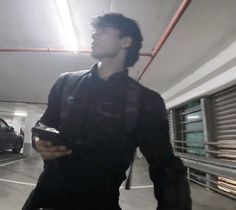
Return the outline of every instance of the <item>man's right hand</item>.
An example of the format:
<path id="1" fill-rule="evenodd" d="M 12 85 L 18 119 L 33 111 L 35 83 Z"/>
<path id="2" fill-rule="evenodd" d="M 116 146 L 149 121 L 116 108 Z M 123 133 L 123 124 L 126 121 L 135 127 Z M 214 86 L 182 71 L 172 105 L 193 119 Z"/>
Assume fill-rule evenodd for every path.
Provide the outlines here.
<path id="1" fill-rule="evenodd" d="M 36 137 L 35 142 L 35 146 L 37 151 L 41 156 L 43 159 L 44 160 L 49 160 L 64 156 L 72 154 L 72 150 L 71 150 L 64 146 L 54 146 L 52 142 L 40 139 Z"/>

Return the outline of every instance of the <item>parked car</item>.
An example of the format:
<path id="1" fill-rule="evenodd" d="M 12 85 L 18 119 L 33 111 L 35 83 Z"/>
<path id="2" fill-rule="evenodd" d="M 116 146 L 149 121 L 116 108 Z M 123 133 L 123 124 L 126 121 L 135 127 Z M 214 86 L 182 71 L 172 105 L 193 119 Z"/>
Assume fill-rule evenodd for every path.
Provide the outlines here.
<path id="1" fill-rule="evenodd" d="M 13 127 L 9 126 L 1 117 L 0 119 L 0 151 L 2 151 L 6 150 L 11 149 L 13 153 L 18 154 L 21 150 L 23 146 L 23 143 L 24 139 L 23 135 L 15 131 Z"/>

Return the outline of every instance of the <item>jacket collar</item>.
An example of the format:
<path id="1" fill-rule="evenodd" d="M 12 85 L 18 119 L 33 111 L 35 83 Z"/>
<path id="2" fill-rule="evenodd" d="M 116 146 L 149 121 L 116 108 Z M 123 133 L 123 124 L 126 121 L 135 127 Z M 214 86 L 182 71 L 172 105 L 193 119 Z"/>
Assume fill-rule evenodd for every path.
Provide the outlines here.
<path id="1" fill-rule="evenodd" d="M 123 71 L 117 72 L 112 74 L 107 80 L 107 81 L 112 80 L 117 80 L 124 79 L 128 77 L 128 70 L 127 68 Z M 103 80 L 99 77 L 99 76 L 97 72 L 98 68 L 98 64 L 97 63 L 95 64 L 91 67 L 91 75 L 95 78 Z"/>

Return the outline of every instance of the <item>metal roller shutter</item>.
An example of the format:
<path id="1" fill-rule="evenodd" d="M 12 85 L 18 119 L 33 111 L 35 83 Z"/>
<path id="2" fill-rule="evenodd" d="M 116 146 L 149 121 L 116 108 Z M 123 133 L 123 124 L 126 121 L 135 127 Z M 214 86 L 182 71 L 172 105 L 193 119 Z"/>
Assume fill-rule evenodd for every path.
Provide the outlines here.
<path id="1" fill-rule="evenodd" d="M 236 162 L 236 86 L 233 87 L 218 93 L 212 96 L 212 107 L 214 126 L 214 135 L 216 143 L 217 143 L 216 152 L 218 158 L 223 159 L 234 162 Z M 236 195 L 236 179 L 232 180 L 233 179 L 227 179 L 223 177 L 218 177 L 218 188 L 229 193 Z"/>
<path id="2" fill-rule="evenodd" d="M 236 161 L 236 86 L 234 86 L 230 88 L 214 95 L 212 97 L 213 116 L 215 125 L 215 139 L 218 144 L 217 145 L 218 157 L 224 159 L 229 159 L 233 161 Z"/>

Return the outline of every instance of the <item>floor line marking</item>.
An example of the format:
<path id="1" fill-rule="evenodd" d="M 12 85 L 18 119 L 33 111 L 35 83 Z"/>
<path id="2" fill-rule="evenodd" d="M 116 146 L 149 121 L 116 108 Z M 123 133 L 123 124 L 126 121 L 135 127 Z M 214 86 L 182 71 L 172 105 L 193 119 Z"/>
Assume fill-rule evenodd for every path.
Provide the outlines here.
<path id="1" fill-rule="evenodd" d="M 24 185 L 32 186 L 36 186 L 36 184 L 32 183 L 25 182 L 21 182 L 17 181 L 4 179 L 0 178 L 0 181 L 12 183 Z"/>
<path id="2" fill-rule="evenodd" d="M 15 159 L 17 157 L 12 157 L 10 158 L 0 159 L 0 163 L 1 162 L 11 159 Z"/>
<path id="3" fill-rule="evenodd" d="M 0 181 L 12 183 L 31 186 L 36 186 L 36 184 L 32 183 L 25 182 L 21 182 L 17 181 L 4 179 L 0 178 Z M 151 188 L 154 186 L 152 185 L 148 185 L 144 186 L 133 186 L 129 187 L 132 189 L 142 189 Z M 121 189 L 125 189 L 125 187 L 123 186 L 121 187 L 119 188 Z"/>
<path id="4" fill-rule="evenodd" d="M 0 167 L 12 164 L 18 162 L 22 161 L 23 160 L 27 159 L 28 158 L 23 158 L 15 161 L 7 162 L 9 163 L 0 164 Z"/>
<path id="5" fill-rule="evenodd" d="M 144 186 L 131 186 L 130 189 L 140 189 L 151 188 L 154 186 L 152 185 L 146 185 Z M 125 189 L 125 187 L 123 186 L 121 186 L 120 189 Z"/>

